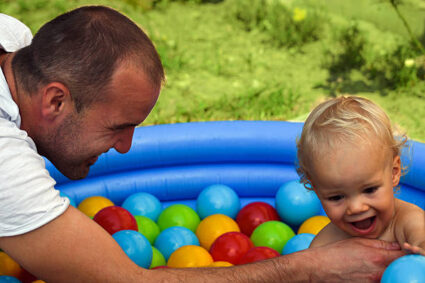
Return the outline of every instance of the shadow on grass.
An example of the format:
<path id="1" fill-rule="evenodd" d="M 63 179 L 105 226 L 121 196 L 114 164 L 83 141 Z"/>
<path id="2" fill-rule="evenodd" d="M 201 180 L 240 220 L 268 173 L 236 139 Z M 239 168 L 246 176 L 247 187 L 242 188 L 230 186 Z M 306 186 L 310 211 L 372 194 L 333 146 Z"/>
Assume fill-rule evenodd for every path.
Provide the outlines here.
<path id="1" fill-rule="evenodd" d="M 354 79 L 350 78 L 350 74 L 343 74 L 335 75 L 335 74 L 329 76 L 325 83 L 321 83 L 314 86 L 314 89 L 321 89 L 325 91 L 330 96 L 335 97 L 341 94 L 347 94 L 370 93 L 378 93 L 382 96 L 387 96 L 390 90 L 387 85 L 383 82 L 370 81 L 366 79 Z"/>

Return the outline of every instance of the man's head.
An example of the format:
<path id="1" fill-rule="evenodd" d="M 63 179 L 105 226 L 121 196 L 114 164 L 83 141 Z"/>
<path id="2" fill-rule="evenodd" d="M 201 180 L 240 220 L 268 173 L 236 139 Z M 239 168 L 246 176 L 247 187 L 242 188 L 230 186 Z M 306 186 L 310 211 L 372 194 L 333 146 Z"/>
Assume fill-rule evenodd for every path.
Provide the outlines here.
<path id="1" fill-rule="evenodd" d="M 124 153 L 130 148 L 134 127 L 144 121 L 156 102 L 164 76 L 162 64 L 152 43 L 143 31 L 129 19 L 112 9 L 100 6 L 90 6 L 76 9 L 60 16 L 44 25 L 35 36 L 31 45 L 18 51 L 13 58 L 12 65 L 17 85 L 17 91 L 20 102 L 27 101 L 24 105 L 20 104 L 22 119 L 22 127 L 34 140 L 40 153 L 46 156 L 65 175 L 73 179 L 83 178 L 87 175 L 89 168 L 96 160 L 99 155 L 113 147 L 118 151 Z"/>

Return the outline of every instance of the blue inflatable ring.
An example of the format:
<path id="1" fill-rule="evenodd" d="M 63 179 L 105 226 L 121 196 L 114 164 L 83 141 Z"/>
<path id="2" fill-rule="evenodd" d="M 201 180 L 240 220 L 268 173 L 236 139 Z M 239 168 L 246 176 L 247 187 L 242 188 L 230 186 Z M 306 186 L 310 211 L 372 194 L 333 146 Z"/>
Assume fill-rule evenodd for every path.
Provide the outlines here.
<path id="1" fill-rule="evenodd" d="M 300 134 L 304 123 L 279 121 L 220 121 L 216 122 L 197 122 L 148 126 L 136 128 L 131 150 L 126 154 L 122 155 L 113 150 L 101 156 L 85 180 L 71 181 L 58 172 L 50 162 L 46 160 L 46 167 L 57 183 L 56 189 L 63 191 L 78 203 L 88 196 L 99 195 L 109 198 L 118 206 L 130 195 L 137 192 L 147 192 L 153 194 L 166 206 L 175 203 L 183 203 L 195 208 L 195 201 L 199 193 L 206 187 L 212 184 L 224 184 L 234 189 L 240 197 L 242 206 L 253 201 L 264 201 L 273 205 L 276 192 L 283 183 L 299 178 L 295 170 L 296 154 L 296 139 Z M 403 152 L 402 158 L 409 167 L 407 175 L 403 176 L 397 197 L 425 208 L 425 144 L 411 140 L 408 150 Z"/>

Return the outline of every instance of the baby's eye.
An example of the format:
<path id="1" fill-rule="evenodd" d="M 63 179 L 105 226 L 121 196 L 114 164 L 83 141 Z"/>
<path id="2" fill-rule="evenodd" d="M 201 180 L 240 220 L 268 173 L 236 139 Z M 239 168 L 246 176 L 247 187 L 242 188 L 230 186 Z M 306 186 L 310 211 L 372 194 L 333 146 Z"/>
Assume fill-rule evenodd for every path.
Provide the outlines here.
<path id="1" fill-rule="evenodd" d="M 328 200 L 331 201 L 338 201 L 342 199 L 344 197 L 341 195 L 334 195 L 336 196 L 332 196 L 328 197 Z"/>
<path id="2" fill-rule="evenodd" d="M 371 194 L 377 191 L 378 187 L 368 187 L 370 188 L 366 188 L 364 191 L 364 193 L 369 194 Z"/>

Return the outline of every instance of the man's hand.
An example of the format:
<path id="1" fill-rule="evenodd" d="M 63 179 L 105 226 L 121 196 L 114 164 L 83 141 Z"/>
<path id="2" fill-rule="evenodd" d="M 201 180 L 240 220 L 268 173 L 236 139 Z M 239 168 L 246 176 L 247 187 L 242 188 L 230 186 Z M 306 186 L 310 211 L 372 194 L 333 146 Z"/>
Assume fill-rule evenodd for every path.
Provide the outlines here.
<path id="1" fill-rule="evenodd" d="M 362 238 L 353 238 L 344 240 L 322 247 L 309 249 L 316 254 L 315 259 L 316 264 L 312 266 L 313 270 L 310 270 L 312 275 L 311 281 L 316 282 L 379 282 L 382 275 L 385 269 L 392 261 L 405 254 L 397 243 L 386 242 L 379 240 L 374 240 Z"/>

